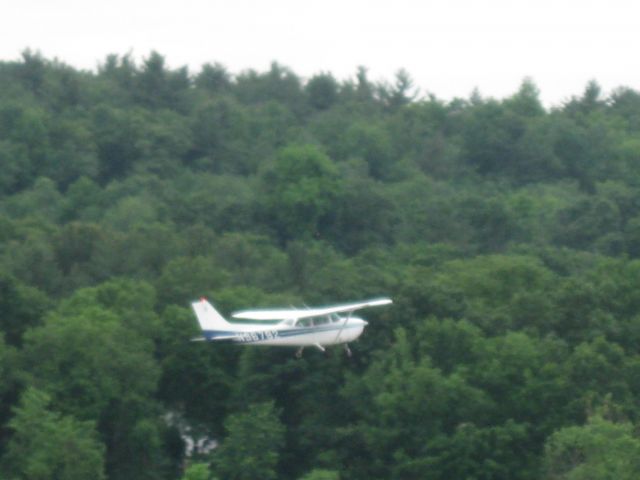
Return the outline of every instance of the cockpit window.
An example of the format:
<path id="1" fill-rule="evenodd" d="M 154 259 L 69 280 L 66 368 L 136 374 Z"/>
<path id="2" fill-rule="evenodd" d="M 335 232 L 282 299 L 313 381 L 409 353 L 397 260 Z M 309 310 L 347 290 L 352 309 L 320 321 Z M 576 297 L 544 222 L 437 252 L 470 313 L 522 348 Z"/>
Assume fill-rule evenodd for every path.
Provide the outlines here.
<path id="1" fill-rule="evenodd" d="M 297 326 L 302 327 L 308 327 L 313 326 L 313 323 L 311 318 L 304 318 L 299 320 Z"/>

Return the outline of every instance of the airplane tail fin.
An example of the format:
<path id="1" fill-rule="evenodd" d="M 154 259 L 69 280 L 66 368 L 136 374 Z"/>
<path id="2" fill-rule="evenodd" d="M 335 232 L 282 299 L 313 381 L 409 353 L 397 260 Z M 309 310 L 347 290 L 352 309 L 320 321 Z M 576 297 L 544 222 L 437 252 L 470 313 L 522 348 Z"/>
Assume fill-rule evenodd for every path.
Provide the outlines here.
<path id="1" fill-rule="evenodd" d="M 230 324 L 215 309 L 205 298 L 191 304 L 201 328 L 203 331 L 224 330 L 229 330 Z"/>

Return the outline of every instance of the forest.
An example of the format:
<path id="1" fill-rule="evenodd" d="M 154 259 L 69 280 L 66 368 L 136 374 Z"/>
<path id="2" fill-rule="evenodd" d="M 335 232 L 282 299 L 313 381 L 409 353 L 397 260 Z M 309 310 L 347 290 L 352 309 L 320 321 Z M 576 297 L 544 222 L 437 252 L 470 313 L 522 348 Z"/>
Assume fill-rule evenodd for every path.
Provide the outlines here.
<path id="1" fill-rule="evenodd" d="M 219 63 L 206 64 L 197 72 L 171 67 L 157 51 L 136 62 L 130 55 L 108 55 L 95 71 L 82 71 L 27 49 L 18 60 L 0 63 L 0 478 L 9 480 L 250 479 L 317 480 L 423 479 L 430 480 L 636 480 L 640 472 L 640 92 L 624 85 L 605 96 L 595 79 L 563 104 L 545 108 L 533 81 L 525 78 L 517 92 L 502 99 L 484 98 L 479 90 L 448 102 L 417 89 L 404 69 L 390 81 L 372 81 L 362 66 L 346 81 L 324 71 L 306 79 L 276 62 L 266 71 L 230 72 Z M 243 308 L 324 305 L 389 295 L 394 305 L 361 313 L 370 323 L 348 358 L 339 346 L 324 354 L 311 348 L 298 361 L 293 349 L 223 345 L 189 341 L 200 332 L 189 303 L 204 295 L 225 315 Z"/>

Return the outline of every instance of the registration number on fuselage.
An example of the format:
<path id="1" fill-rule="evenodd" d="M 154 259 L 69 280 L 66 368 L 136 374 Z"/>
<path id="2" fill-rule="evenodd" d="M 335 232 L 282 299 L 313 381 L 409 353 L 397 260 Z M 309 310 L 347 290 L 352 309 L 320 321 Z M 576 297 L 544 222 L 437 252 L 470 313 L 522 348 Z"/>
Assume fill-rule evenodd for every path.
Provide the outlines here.
<path id="1" fill-rule="evenodd" d="M 267 330 L 265 331 L 246 332 L 240 333 L 237 337 L 238 341 L 243 343 L 248 342 L 254 342 L 268 340 L 272 340 L 278 338 L 278 330 Z"/>

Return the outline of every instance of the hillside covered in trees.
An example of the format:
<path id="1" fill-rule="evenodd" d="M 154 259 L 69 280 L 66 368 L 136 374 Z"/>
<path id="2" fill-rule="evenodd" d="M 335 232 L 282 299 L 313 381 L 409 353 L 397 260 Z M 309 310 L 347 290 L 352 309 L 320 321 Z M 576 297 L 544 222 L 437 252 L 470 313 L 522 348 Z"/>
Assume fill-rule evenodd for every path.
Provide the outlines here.
<path id="1" fill-rule="evenodd" d="M 127 56 L 108 56 L 96 72 L 80 71 L 27 50 L 19 61 L 0 63 L 0 477 L 10 479 L 282 479 L 286 480 L 457 479 L 500 480 L 637 478 L 640 473 L 640 129 L 640 92 L 624 87 L 604 98 L 595 81 L 563 105 L 544 109 L 534 83 L 525 80 L 514 95 L 497 101 L 478 94 L 450 101 L 417 94 L 406 71 L 389 84 L 371 81 L 362 67 L 346 82 L 324 72 L 305 80 L 275 62 L 269 71 L 232 74 L 219 64 L 206 65 L 198 72 L 169 68 L 158 52 L 137 63 Z M 205 295 L 225 314 L 241 308 L 334 303 L 380 295 L 393 297 L 394 306 L 364 313 L 371 323 L 348 359 L 338 347 L 326 357 L 311 349 L 298 361 L 290 349 L 238 347 L 189 342 L 199 331 L 188 303 Z M 187 448 L 185 437 L 218 442 L 216 449 Z"/>

